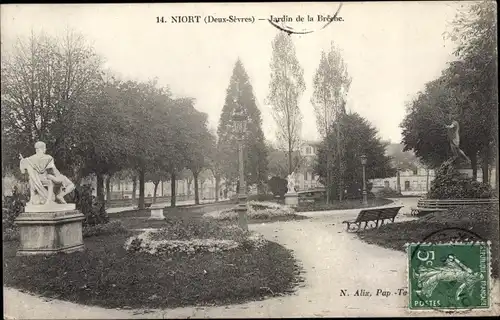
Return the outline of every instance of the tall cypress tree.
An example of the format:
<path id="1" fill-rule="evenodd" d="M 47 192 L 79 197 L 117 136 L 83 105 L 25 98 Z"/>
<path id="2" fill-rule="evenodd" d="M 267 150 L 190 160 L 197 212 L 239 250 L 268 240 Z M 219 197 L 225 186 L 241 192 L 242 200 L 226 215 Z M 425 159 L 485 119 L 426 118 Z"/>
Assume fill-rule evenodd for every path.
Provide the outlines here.
<path id="1" fill-rule="evenodd" d="M 268 164 L 267 155 L 267 149 L 264 140 L 264 135 L 262 129 L 262 122 L 261 113 L 256 104 L 252 86 L 250 83 L 249 78 L 239 57 L 235 64 L 229 85 L 226 91 L 226 96 L 225 103 L 222 110 L 218 127 L 218 147 L 220 154 L 221 167 L 227 182 L 231 184 L 237 181 L 238 173 L 238 144 L 236 128 L 232 117 L 234 112 L 238 105 L 242 106 L 243 111 L 247 119 L 247 123 L 244 144 L 244 161 L 245 177 L 247 185 L 257 185 L 260 192 L 267 179 L 267 168 Z"/>

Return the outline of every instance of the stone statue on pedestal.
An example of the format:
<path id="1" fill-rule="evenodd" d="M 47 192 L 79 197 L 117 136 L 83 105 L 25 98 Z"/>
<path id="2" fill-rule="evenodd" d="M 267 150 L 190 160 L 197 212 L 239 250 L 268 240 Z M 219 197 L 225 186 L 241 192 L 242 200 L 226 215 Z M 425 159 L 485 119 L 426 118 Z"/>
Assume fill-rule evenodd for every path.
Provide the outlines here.
<path id="1" fill-rule="evenodd" d="M 288 183 L 287 188 L 288 189 L 287 193 L 295 193 L 295 172 L 290 173 L 287 178 Z"/>
<path id="2" fill-rule="evenodd" d="M 28 203 L 30 205 L 47 205 L 56 202 L 62 204 L 66 204 L 64 196 L 72 191 L 75 187 L 73 183 L 56 168 L 53 157 L 47 154 L 46 153 L 46 143 L 39 141 L 35 143 L 35 154 L 25 159 L 20 153 L 20 169 L 22 173 L 27 172 L 29 177 L 30 199 Z M 58 193 L 54 196 L 54 186 L 60 186 Z"/>
<path id="3" fill-rule="evenodd" d="M 63 197 L 75 188 L 73 183 L 56 168 L 53 157 L 46 154 L 46 144 L 38 140 L 35 144 L 35 154 L 25 159 L 20 153 L 20 169 L 22 173 L 28 173 L 29 178 L 30 198 L 22 213 L 15 219 L 15 224 L 19 227 L 20 239 L 20 245 L 16 255 L 49 255 L 61 252 L 67 253 L 84 250 L 82 228 L 82 222 L 85 218 L 83 214 L 78 211 L 74 203 L 67 204 Z"/>
<path id="4" fill-rule="evenodd" d="M 460 142 L 459 130 L 459 126 L 458 122 L 454 120 L 450 125 L 448 125 L 444 126 L 448 129 L 448 138 L 450 142 L 451 150 L 453 154 L 453 161 L 454 161 L 460 157 L 467 161 L 469 163 L 471 162 L 470 158 L 461 150 L 459 146 Z"/>

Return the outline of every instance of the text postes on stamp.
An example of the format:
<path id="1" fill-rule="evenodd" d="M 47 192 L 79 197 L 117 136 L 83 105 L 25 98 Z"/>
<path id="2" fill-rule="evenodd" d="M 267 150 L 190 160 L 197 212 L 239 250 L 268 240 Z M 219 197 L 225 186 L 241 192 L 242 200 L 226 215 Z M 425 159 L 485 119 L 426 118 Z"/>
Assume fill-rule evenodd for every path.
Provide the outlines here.
<path id="1" fill-rule="evenodd" d="M 408 279 L 410 292 L 409 299 L 409 310 L 434 310 L 438 309 L 445 310 L 486 309 L 490 307 L 490 287 L 491 283 L 490 274 L 490 243 L 480 242 L 458 243 L 425 243 L 421 244 L 415 243 L 407 245 L 408 261 Z"/>

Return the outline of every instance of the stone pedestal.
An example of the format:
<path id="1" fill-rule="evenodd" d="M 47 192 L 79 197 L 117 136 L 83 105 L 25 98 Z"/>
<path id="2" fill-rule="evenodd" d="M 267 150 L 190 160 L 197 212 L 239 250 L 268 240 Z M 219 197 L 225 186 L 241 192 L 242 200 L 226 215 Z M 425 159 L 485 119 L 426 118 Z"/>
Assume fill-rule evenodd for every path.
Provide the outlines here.
<path id="1" fill-rule="evenodd" d="M 298 199 L 298 194 L 295 192 L 285 193 L 285 205 L 292 207 L 297 207 L 299 202 Z"/>
<path id="2" fill-rule="evenodd" d="M 154 220 L 164 220 L 166 219 L 163 214 L 163 208 L 152 208 L 151 211 L 151 217 L 150 215 L 149 219 Z"/>
<path id="3" fill-rule="evenodd" d="M 15 221 L 15 224 L 19 227 L 20 235 L 20 246 L 16 255 L 49 255 L 59 253 L 67 253 L 84 250 L 82 231 L 82 222 L 85 216 L 77 210 L 59 210 L 52 207 L 52 211 L 42 210 L 43 212 L 27 212 L 21 213 Z M 35 206 L 27 206 L 27 211 L 33 211 Z M 64 208 L 73 206 L 74 209 L 74 204 L 69 204 Z M 41 209 L 47 209 L 46 207 Z"/>

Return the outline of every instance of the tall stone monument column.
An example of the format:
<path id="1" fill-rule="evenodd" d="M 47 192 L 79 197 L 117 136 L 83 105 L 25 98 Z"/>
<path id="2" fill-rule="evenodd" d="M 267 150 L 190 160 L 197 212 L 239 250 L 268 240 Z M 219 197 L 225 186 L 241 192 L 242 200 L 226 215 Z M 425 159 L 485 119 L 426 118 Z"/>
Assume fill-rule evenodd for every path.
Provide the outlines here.
<path id="1" fill-rule="evenodd" d="M 20 154 L 20 168 L 22 173 L 29 173 L 30 199 L 24 210 L 15 221 L 19 228 L 20 234 L 20 246 L 16 255 L 48 255 L 62 252 L 67 253 L 84 250 L 82 231 L 82 222 L 85 216 L 79 212 L 72 203 L 66 203 L 64 196 L 74 190 L 74 184 L 57 170 L 52 156 L 46 154 L 46 148 L 45 143 L 39 141 L 35 145 L 36 154 L 24 159 Z"/>

